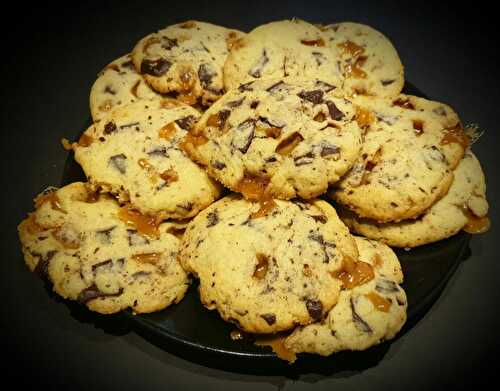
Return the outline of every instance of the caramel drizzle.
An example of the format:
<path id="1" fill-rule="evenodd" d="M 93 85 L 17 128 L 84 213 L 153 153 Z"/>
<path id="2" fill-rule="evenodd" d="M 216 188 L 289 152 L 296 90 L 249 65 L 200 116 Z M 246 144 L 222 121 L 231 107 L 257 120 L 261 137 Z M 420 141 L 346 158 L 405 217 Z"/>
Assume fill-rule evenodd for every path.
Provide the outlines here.
<path id="1" fill-rule="evenodd" d="M 329 272 L 333 277 L 339 279 L 342 283 L 345 289 L 351 289 L 355 287 L 366 283 L 370 281 L 374 278 L 374 272 L 372 266 L 368 263 L 360 261 L 356 261 L 349 256 L 344 254 L 341 268 L 334 272 Z"/>
<path id="2" fill-rule="evenodd" d="M 366 298 L 370 300 L 375 308 L 379 311 L 385 312 L 389 312 L 392 302 L 389 300 L 381 296 L 375 292 L 371 292 L 365 295 Z"/>
<path id="3" fill-rule="evenodd" d="M 260 346 L 262 347 L 267 346 L 271 347 L 274 353 L 281 359 L 287 361 L 291 364 L 296 361 L 297 357 L 295 353 L 291 350 L 286 347 L 284 343 L 286 339 L 287 335 L 279 334 L 274 335 L 262 335 L 257 337 L 254 343 L 256 346 Z"/>
<path id="4" fill-rule="evenodd" d="M 448 128 L 444 128 L 444 135 L 440 142 L 440 145 L 445 145 L 449 144 L 456 143 L 460 145 L 466 150 L 469 145 L 470 141 L 468 136 L 464 132 L 461 124 L 457 123 L 455 126 Z"/>
<path id="5" fill-rule="evenodd" d="M 151 239 L 157 239 L 160 237 L 160 233 L 158 227 L 161 222 L 159 216 L 144 215 L 137 211 L 128 205 L 123 207 L 119 209 L 118 215 L 119 219 L 129 226 L 137 230 L 138 233 Z"/>
<path id="6" fill-rule="evenodd" d="M 56 210 L 65 214 L 67 213 L 62 207 L 60 203 L 60 200 L 57 195 L 55 191 L 48 194 L 38 196 L 35 200 L 35 208 L 38 209 L 44 204 L 49 201 L 52 209 Z"/>
<path id="7" fill-rule="evenodd" d="M 491 221 L 487 216 L 479 217 L 474 214 L 467 205 L 462 205 L 462 211 L 465 216 L 468 220 L 466 224 L 462 229 L 466 232 L 472 234 L 479 234 L 487 232 L 491 226 Z"/>

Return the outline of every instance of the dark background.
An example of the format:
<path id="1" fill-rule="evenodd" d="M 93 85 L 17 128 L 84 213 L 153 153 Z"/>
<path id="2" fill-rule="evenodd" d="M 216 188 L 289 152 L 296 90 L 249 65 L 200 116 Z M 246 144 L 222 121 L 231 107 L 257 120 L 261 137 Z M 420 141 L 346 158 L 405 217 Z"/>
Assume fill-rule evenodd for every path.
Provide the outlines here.
<path id="1" fill-rule="evenodd" d="M 303 1 L 196 2 L 179 0 L 175 2 L 101 2 L 90 5 L 35 7 L 19 2 L 3 10 L 2 25 L 1 93 L 2 149 L 2 257 L 0 274 L 2 291 L 2 327 L 3 379 L 12 377 L 17 384 L 64 386 L 74 389 L 227 389 L 250 390 L 286 389 L 436 389 L 448 385 L 457 387 L 496 375 L 494 357 L 499 351 L 499 261 L 497 256 L 499 212 L 496 203 L 500 191 L 498 177 L 499 116 L 497 43 L 495 33 L 497 26 L 496 11 L 485 3 L 427 5 L 419 2 Z M 125 53 L 143 36 L 166 25 L 190 19 L 198 19 L 248 31 L 259 24 L 295 16 L 313 22 L 354 21 L 369 24 L 387 35 L 396 47 L 405 66 L 406 78 L 431 98 L 445 102 L 455 108 L 465 124 L 477 122 L 485 133 L 474 147 L 487 176 L 492 228 L 487 234 L 472 237 L 471 256 L 461 264 L 438 300 L 424 317 L 405 334 L 375 354 L 347 360 L 332 361 L 331 371 L 313 371 L 299 375 L 290 370 L 285 376 L 271 371 L 259 375 L 212 368 L 198 363 L 195 355 L 168 352 L 110 319 L 95 320 L 84 311 L 49 294 L 40 280 L 28 271 L 23 261 L 15 227 L 32 208 L 32 197 L 47 186 L 60 184 L 67 153 L 59 144 L 60 137 L 75 139 L 89 119 L 88 94 L 98 71 L 111 61 Z M 252 372 L 252 363 L 248 363 L 247 372 Z"/>

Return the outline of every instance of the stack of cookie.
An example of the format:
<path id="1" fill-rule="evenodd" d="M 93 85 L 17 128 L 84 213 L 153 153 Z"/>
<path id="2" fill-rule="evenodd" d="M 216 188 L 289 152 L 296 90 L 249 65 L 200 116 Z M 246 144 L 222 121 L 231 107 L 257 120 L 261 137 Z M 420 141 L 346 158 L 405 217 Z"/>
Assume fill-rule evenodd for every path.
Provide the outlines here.
<path id="1" fill-rule="evenodd" d="M 199 298 L 205 307 L 217 310 L 222 318 L 248 333 L 279 335 L 283 357 L 293 362 L 295 353 L 306 352 L 328 355 L 341 350 L 361 350 L 395 336 L 406 320 L 407 300 L 401 286 L 403 275 L 396 254 L 387 246 L 412 247 L 449 237 L 465 227 L 476 232 L 487 228 L 484 176 L 456 113 L 444 104 L 401 94 L 404 83 L 403 67 L 395 48 L 383 35 L 369 27 L 353 23 L 316 26 L 300 20 L 272 22 L 245 33 L 197 21 L 189 21 L 167 27 L 140 40 L 130 53 L 109 64 L 99 75 L 89 95 L 93 123 L 76 142 L 63 141 L 83 169 L 89 182 L 48 189 L 35 199 L 36 211 L 20 224 L 19 232 L 27 265 L 53 283 L 54 290 L 63 297 L 78 300 L 99 313 L 113 313 L 130 307 L 135 313 L 158 311 L 181 300 L 189 285 L 189 274 L 199 279 Z"/>

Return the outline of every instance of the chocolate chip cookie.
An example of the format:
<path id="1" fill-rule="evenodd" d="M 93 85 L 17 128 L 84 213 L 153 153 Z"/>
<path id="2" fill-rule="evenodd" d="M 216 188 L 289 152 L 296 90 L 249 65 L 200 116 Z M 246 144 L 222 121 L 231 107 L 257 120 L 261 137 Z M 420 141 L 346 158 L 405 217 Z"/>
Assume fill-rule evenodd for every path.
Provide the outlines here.
<path id="1" fill-rule="evenodd" d="M 200 102 L 207 105 L 219 98 L 223 93 L 223 67 L 230 49 L 234 42 L 244 35 L 242 32 L 199 21 L 189 21 L 169 26 L 140 40 L 132 51 L 132 59 L 136 69 L 150 85 L 155 90 L 162 93 L 174 93 L 179 99 L 188 104 L 193 105 Z"/>
<path id="2" fill-rule="evenodd" d="M 426 211 L 429 207 L 446 194 L 453 180 L 453 171 L 463 156 L 469 142 L 456 113 L 449 107 L 441 103 L 411 96 L 401 95 L 395 98 L 355 97 L 354 102 L 357 106 L 356 120 L 364 130 L 364 143 L 359 157 L 352 168 L 342 179 L 331 193 L 333 198 L 361 217 L 370 218 L 379 222 L 399 221 L 417 217 Z"/>
<path id="3" fill-rule="evenodd" d="M 447 194 L 433 205 L 419 218 L 415 220 L 407 220 L 396 223 L 378 224 L 368 219 L 360 219 L 352 213 L 344 210 L 341 217 L 354 231 L 371 238 L 376 239 L 395 247 L 415 247 L 447 238 L 457 233 L 462 229 L 472 233 L 478 233 L 483 232 L 489 228 L 489 221 L 486 216 L 488 211 L 488 203 L 486 199 L 486 189 L 485 178 L 479 162 L 473 153 L 468 151 L 454 171 L 454 180 Z"/>
<path id="4" fill-rule="evenodd" d="M 234 323 L 243 330 L 254 333 L 269 333 L 289 329 L 298 324 L 302 325 L 321 320 L 337 301 L 341 283 L 339 276 L 345 258 L 357 259 L 357 247 L 347 228 L 339 219 L 334 209 L 326 201 L 296 202 L 276 200 L 272 211 L 261 217 L 259 205 L 245 200 L 241 196 L 233 194 L 218 201 L 203 211 L 190 222 L 185 233 L 178 258 L 185 269 L 200 279 L 199 292 L 202 303 L 209 309 L 217 309 L 224 320 Z"/>
<path id="5" fill-rule="evenodd" d="M 200 114 L 194 109 L 176 100 L 139 101 L 125 106 L 118 107 L 86 130 L 77 143 L 73 143 L 76 161 L 81 165 L 91 185 L 105 192 L 110 192 L 118 196 L 121 202 L 130 202 L 143 214 L 157 215 L 163 218 L 190 218 L 218 198 L 220 191 L 220 186 L 206 174 L 204 170 L 189 159 L 179 147 L 179 142 L 198 119 Z"/>
<path id="6" fill-rule="evenodd" d="M 285 347 L 296 353 L 303 352 L 313 353 L 327 356 L 342 350 L 364 350 L 383 341 L 394 338 L 406 321 L 407 299 L 404 291 L 399 285 L 402 281 L 401 267 L 397 258 L 393 251 L 384 244 L 359 237 L 355 237 L 359 252 L 359 260 L 374 272 L 371 279 L 359 285 L 352 287 L 344 287 L 340 294 L 338 302 L 329 312 L 327 317 L 321 322 L 297 328 L 284 342 Z"/>
<path id="7" fill-rule="evenodd" d="M 18 230 L 26 263 L 31 270 L 52 283 L 54 291 L 64 298 L 79 301 L 93 311 L 105 314 L 113 313 L 129 308 L 138 313 L 158 311 L 182 299 L 188 287 L 188 277 L 176 259 L 181 239 L 174 235 L 183 228 L 180 224 L 151 222 L 127 207 L 120 207 L 117 201 L 108 196 L 95 194 L 83 183 L 73 183 L 60 189 L 50 188 L 35 199 L 36 210 L 18 226 Z"/>
<path id="8" fill-rule="evenodd" d="M 248 83 L 227 93 L 203 114 L 201 119 L 183 141 L 183 148 L 194 160 L 205 166 L 208 173 L 233 191 L 243 193 L 247 199 L 257 200 L 264 194 L 281 199 L 290 199 L 297 196 L 308 199 L 318 196 L 327 190 L 329 184 L 333 184 L 353 165 L 359 154 L 362 142 L 361 129 L 355 119 L 356 111 L 351 101 L 346 99 L 336 86 L 319 79 L 308 79 L 287 78 L 260 80 Z"/>

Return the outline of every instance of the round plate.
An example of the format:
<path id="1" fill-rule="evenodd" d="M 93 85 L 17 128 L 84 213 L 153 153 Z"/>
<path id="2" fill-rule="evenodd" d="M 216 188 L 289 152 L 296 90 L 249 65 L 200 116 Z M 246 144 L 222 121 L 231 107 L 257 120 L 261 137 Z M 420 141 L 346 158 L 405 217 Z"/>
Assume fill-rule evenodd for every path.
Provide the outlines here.
<path id="1" fill-rule="evenodd" d="M 222 320 L 216 311 L 210 311 L 203 307 L 198 297 L 197 283 L 195 281 L 188 291 L 184 299 L 178 304 L 161 311 L 149 314 L 133 315 L 131 311 L 124 311 L 118 319 L 122 322 L 129 322 L 133 329 L 150 341 L 175 354 L 186 357 L 191 360 L 203 361 L 203 365 L 227 367 L 237 365 L 235 361 L 226 358 L 242 359 L 245 361 L 252 360 L 252 370 L 256 370 L 260 367 L 268 368 L 274 365 L 286 365 L 268 348 L 257 347 L 248 339 L 233 341 L 230 337 L 231 331 L 235 330 L 235 326 Z M 436 299 L 466 253 L 470 235 L 462 232 L 451 238 L 407 251 L 402 249 L 395 250 L 403 267 L 404 279 L 403 287 L 408 297 L 408 321 L 399 335 L 403 334 L 421 318 Z M 324 365 L 334 358 L 351 354 L 359 359 L 387 350 L 387 342 L 363 352 L 342 352 L 327 358 L 306 354 L 300 354 L 297 363 L 307 361 L 318 371 L 318 365 Z M 85 176 L 71 153 L 67 160 L 62 181 L 63 185 L 74 181 L 85 181 Z M 420 91 L 410 84 L 406 83 L 404 93 L 425 97 Z M 246 366 L 238 370 L 249 370 Z"/>

